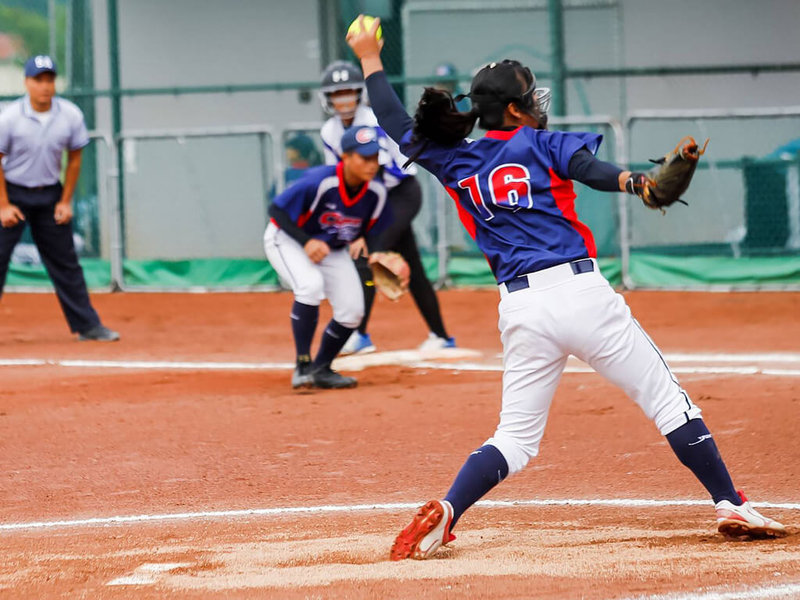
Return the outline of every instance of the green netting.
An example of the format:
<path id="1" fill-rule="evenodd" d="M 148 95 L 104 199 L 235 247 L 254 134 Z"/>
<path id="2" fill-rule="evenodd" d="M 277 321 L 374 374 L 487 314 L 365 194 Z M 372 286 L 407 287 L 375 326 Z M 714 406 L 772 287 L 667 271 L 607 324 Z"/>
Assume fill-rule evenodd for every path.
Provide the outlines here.
<path id="1" fill-rule="evenodd" d="M 11 262 L 6 283 L 7 287 L 19 286 L 24 287 L 30 287 L 53 288 L 50 280 L 43 266 L 37 265 L 19 264 Z M 92 289 L 107 289 L 111 287 L 111 281 L 109 261 L 95 258 L 82 258 L 80 261 L 88 287 Z"/>
<path id="2" fill-rule="evenodd" d="M 278 279 L 273 269 L 266 260 L 250 259 L 221 259 L 163 260 L 127 260 L 123 262 L 124 277 L 126 286 L 141 286 L 179 288 L 204 287 L 224 287 L 228 288 L 262 286 L 278 286 Z"/>
<path id="3" fill-rule="evenodd" d="M 728 256 L 690 256 L 678 257 L 636 252 L 632 254 L 630 262 L 630 278 L 637 287 L 690 287 L 718 285 L 779 286 L 800 284 L 800 256 L 760 257 L 733 258 Z"/>
<path id="4" fill-rule="evenodd" d="M 671 256 L 638 252 L 633 252 L 630 262 L 630 279 L 635 286 L 651 288 L 729 286 L 775 287 L 800 285 L 800 256 L 734 257 L 721 255 L 715 256 Z M 276 287 L 280 284 L 274 271 L 266 260 L 252 259 L 196 259 L 183 261 L 127 260 L 124 264 L 126 285 L 137 287 L 164 288 L 223 288 Z M 454 287 L 495 286 L 495 282 L 485 258 L 474 256 L 454 256 L 448 264 L 447 273 L 448 284 Z M 52 288 L 43 266 L 21 265 L 12 263 L 6 286 Z M 111 286 L 109 261 L 88 258 L 80 260 L 90 289 L 107 289 Z M 621 264 L 618 258 L 599 258 L 598 262 L 602 273 L 614 285 L 622 285 Z M 439 265 L 437 255 L 425 254 L 422 258 L 427 276 L 433 281 L 437 281 Z"/>

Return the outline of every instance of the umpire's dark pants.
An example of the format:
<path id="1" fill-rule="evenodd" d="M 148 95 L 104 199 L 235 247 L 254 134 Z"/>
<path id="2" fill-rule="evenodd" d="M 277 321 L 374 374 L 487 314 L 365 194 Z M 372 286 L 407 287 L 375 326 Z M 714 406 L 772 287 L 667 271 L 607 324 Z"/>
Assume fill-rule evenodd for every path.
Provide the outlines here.
<path id="1" fill-rule="evenodd" d="M 62 225 L 56 223 L 54 217 L 55 204 L 60 200 L 62 189 L 61 184 L 36 188 L 27 188 L 6 182 L 9 200 L 21 210 L 26 220 L 10 228 L 0 227 L 0 296 L 3 290 L 13 249 L 21 237 L 26 224 L 30 226 L 33 239 L 39 251 L 44 265 L 55 288 L 58 299 L 72 332 L 84 333 L 101 322 L 91 304 L 82 269 L 78 261 L 74 243 L 71 223 Z"/>

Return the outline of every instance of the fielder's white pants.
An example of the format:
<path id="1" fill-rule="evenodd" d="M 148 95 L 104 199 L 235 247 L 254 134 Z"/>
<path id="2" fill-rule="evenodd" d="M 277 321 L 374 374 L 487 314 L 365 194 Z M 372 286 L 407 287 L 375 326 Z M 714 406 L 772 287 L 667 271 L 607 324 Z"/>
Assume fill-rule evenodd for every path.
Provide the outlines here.
<path id="1" fill-rule="evenodd" d="M 493 437 L 486 442 L 498 448 L 508 463 L 509 475 L 519 471 L 538 453 L 552 399 L 570 354 L 579 358 L 621 389 L 636 402 L 664 436 L 702 413 L 681 387 L 656 346 L 633 317 L 622 296 L 616 293 L 595 265 L 593 272 L 574 274 L 569 263 L 527 275 L 530 288 L 508 292 L 504 284 L 500 284 L 499 325 L 504 351 L 503 397 L 499 424 Z"/>
<path id="2" fill-rule="evenodd" d="M 332 250 L 320 263 L 313 263 L 300 244 L 274 224 L 270 222 L 264 234 L 264 247 L 267 258 L 284 284 L 292 290 L 296 301 L 311 306 L 319 306 L 322 300 L 327 298 L 331 305 L 334 319 L 345 327 L 356 328 L 360 323 L 364 314 L 364 298 L 361 289 L 361 281 L 354 263 L 349 254 L 347 248 Z"/>

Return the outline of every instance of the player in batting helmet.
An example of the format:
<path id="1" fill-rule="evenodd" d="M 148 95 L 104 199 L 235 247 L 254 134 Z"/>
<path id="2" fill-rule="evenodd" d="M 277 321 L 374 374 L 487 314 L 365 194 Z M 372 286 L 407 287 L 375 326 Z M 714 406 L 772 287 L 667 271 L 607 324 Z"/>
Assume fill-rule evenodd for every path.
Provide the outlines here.
<path id="1" fill-rule="evenodd" d="M 361 100 L 365 86 L 364 80 L 361 70 L 352 63 L 345 61 L 335 61 L 326 67 L 321 76 L 319 95 L 322 107 L 327 114 L 334 115 L 338 114 L 345 119 L 352 118 Z"/>

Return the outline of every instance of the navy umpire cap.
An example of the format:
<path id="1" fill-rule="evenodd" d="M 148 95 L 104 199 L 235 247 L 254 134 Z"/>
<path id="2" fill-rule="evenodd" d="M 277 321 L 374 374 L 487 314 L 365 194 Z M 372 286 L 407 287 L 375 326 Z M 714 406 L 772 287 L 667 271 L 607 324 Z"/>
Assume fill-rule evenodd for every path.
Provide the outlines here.
<path id="1" fill-rule="evenodd" d="M 365 157 L 373 156 L 378 154 L 380 147 L 377 138 L 377 134 L 374 127 L 362 126 L 360 127 L 352 127 L 346 130 L 342 137 L 341 142 L 342 152 L 346 153 L 354 151 Z"/>
<path id="2" fill-rule="evenodd" d="M 28 59 L 24 67 L 25 77 L 35 77 L 43 73 L 53 73 L 54 75 L 57 73 L 55 61 L 50 56 L 44 55 L 37 55 Z"/>

